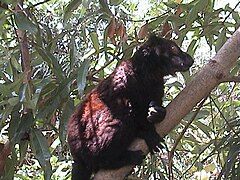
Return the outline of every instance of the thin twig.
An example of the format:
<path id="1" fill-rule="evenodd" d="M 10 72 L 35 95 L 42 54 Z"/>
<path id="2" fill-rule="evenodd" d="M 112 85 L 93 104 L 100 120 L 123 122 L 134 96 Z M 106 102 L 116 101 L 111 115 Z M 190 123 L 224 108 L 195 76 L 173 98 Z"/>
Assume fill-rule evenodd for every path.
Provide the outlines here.
<path id="1" fill-rule="evenodd" d="M 46 0 L 35 4 L 31 6 L 30 7 L 30 8 L 35 7 L 48 2 L 52 0 Z"/>
<path id="2" fill-rule="evenodd" d="M 147 19 L 141 19 L 135 20 L 131 19 L 127 19 L 119 18 L 125 21 L 136 22 L 134 23 L 139 22 L 146 22 L 150 23 L 150 22 L 162 17 L 166 15 L 172 11 L 170 10 L 168 10 L 168 11 L 160 15 Z"/>
<path id="3" fill-rule="evenodd" d="M 236 5 L 231 11 L 230 13 L 229 11 L 229 13 L 225 18 L 223 22 L 224 24 L 226 21 L 233 12 L 238 6 L 240 4 L 240 0 Z"/>
<path id="4" fill-rule="evenodd" d="M 224 78 L 221 82 L 223 83 L 226 82 L 234 82 L 239 83 L 240 81 L 240 76 L 232 76 Z"/>

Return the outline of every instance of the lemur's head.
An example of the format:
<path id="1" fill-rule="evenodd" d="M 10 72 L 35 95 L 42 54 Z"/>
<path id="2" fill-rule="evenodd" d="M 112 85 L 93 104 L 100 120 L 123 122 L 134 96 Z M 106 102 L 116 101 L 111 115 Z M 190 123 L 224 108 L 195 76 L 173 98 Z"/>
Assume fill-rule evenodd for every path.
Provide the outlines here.
<path id="1" fill-rule="evenodd" d="M 173 41 L 155 36 L 156 35 L 152 35 L 139 49 L 138 51 L 141 51 L 141 53 L 149 63 L 156 67 L 158 69 L 165 75 L 169 75 L 169 74 L 173 75 L 177 72 L 183 72 L 189 70 L 193 63 L 193 61 L 192 57 L 188 54 L 182 51 L 177 44 Z"/>

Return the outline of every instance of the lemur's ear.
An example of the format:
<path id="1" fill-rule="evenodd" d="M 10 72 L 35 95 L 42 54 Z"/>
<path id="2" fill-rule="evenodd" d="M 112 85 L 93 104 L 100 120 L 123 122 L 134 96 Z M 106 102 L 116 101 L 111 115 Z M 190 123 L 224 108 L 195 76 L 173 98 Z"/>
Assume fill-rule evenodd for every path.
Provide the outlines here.
<path id="1" fill-rule="evenodd" d="M 163 39 L 157 36 L 155 35 L 157 34 L 150 34 L 148 41 L 150 41 L 148 43 L 151 48 L 152 46 L 152 48 L 159 57 L 161 53 L 161 47 L 159 45 L 161 42 L 162 40 Z"/>
<path id="2" fill-rule="evenodd" d="M 156 34 L 152 33 L 150 35 L 149 33 L 148 41 L 150 42 L 154 42 L 154 39 L 155 41 L 157 37 Z"/>

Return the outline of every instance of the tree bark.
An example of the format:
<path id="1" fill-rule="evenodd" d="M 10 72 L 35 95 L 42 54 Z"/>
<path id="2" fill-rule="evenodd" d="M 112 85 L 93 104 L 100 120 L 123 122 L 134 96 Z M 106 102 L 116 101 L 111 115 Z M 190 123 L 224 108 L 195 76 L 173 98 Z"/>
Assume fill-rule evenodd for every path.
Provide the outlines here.
<path id="1" fill-rule="evenodd" d="M 240 28 L 238 28 L 232 36 L 227 41 L 217 53 L 195 76 L 192 80 L 179 94 L 167 107 L 167 113 L 165 119 L 160 123 L 156 125 L 157 131 L 162 138 L 166 135 L 179 124 L 182 118 L 190 112 L 193 108 L 195 106 L 212 91 L 213 88 L 216 87 L 219 83 L 224 82 L 230 77 L 230 70 L 235 64 L 240 55 Z M 103 180 L 108 179 L 121 180 L 131 171 L 134 166 L 128 166 L 115 170 L 101 170 L 95 175 L 94 180 Z M 130 149 L 137 150 L 141 149 L 145 153 L 149 152 L 146 144 L 145 144 L 144 140 L 138 139 L 133 142 Z"/>

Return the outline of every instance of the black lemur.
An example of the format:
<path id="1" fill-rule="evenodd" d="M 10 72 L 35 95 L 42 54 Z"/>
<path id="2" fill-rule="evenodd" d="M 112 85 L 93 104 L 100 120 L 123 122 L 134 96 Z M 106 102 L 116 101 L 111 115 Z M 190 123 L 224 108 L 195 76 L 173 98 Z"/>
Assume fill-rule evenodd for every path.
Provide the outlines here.
<path id="1" fill-rule="evenodd" d="M 148 146 L 150 152 L 158 151 L 159 143 L 162 139 L 155 130 L 154 123 L 161 121 L 165 115 L 164 107 L 162 109 L 162 99 L 164 95 L 164 81 L 163 77 L 166 75 L 173 75 L 177 72 L 187 71 L 193 65 L 193 59 L 186 53 L 181 50 L 173 41 L 155 36 L 151 36 L 143 45 L 139 47 L 131 58 L 121 62 L 111 75 L 102 81 L 88 94 L 69 119 L 68 128 L 68 141 L 73 159 L 74 160 L 72 174 L 72 180 L 85 180 L 90 179 L 92 173 L 96 172 L 100 169 L 112 169 L 119 168 L 126 165 L 136 165 L 141 163 L 144 157 L 142 151 L 131 151 L 127 149 L 136 137 L 143 138 Z M 156 107 L 158 119 L 149 117 L 148 116 L 149 105 Z"/>

